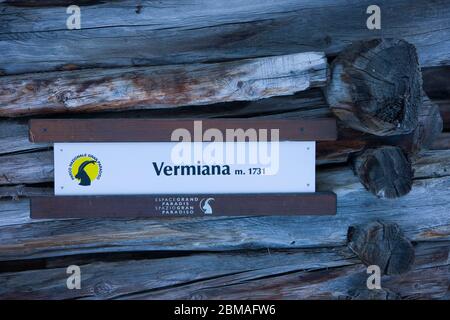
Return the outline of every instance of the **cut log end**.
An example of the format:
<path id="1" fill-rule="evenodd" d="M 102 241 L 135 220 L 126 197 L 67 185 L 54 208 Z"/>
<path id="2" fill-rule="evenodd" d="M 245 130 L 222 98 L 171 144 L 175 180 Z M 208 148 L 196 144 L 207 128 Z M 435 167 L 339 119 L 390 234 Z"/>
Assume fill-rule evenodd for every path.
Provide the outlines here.
<path id="1" fill-rule="evenodd" d="M 411 133 L 416 127 L 418 122 L 418 109 L 422 102 L 422 78 L 415 47 L 403 40 L 389 39 L 376 39 L 374 40 L 357 42 L 346 49 L 336 58 L 331 67 L 331 80 L 326 92 L 327 99 L 333 112 L 347 125 L 354 129 L 382 136 Z"/>
<path id="2" fill-rule="evenodd" d="M 414 248 L 410 241 L 403 234 L 398 225 L 381 221 L 375 221 L 367 224 L 361 225 L 350 226 L 347 235 L 348 247 L 367 265 L 375 265 L 379 266 L 382 273 L 388 275 L 405 273 L 410 270 L 414 262 L 415 256 Z"/>
<path id="3" fill-rule="evenodd" d="M 395 198 L 408 194 L 412 187 L 413 172 L 411 162 L 404 153 L 401 148 L 392 146 L 383 146 L 378 148 L 366 150 L 352 159 L 353 167 L 355 173 L 359 178 L 365 188 L 380 198 Z"/>

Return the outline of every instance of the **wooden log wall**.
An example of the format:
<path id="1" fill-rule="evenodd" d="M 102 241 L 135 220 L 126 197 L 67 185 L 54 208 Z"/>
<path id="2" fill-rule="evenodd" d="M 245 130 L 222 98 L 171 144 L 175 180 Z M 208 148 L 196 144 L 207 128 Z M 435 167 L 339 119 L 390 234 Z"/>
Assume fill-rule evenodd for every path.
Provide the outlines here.
<path id="1" fill-rule="evenodd" d="M 189 1 L 182 4 L 177 1 L 143 2 L 137 7 L 135 1 L 88 1 L 82 7 L 82 29 L 70 31 L 65 28 L 67 13 L 59 1 L 46 1 L 45 6 L 35 0 L 0 1 L 0 141 L 0 298 L 61 299 L 195 299 L 199 298 L 326 299 L 449 299 L 450 203 L 450 99 L 449 78 L 450 12 L 448 1 L 381 1 L 383 26 L 381 31 L 368 31 L 365 24 L 367 1 L 252 1 L 243 6 L 241 1 Z M 215 217 L 188 219 L 103 219 L 33 220 L 29 218 L 29 196 L 53 194 L 53 157 L 51 144 L 29 143 L 27 122 L 30 117 L 75 117 L 215 118 L 219 117 L 316 118 L 334 116 L 321 90 L 325 85 L 325 53 L 330 62 L 353 41 L 380 36 L 403 38 L 416 47 L 422 71 L 425 95 L 418 111 L 418 124 L 412 131 L 383 136 L 352 129 L 343 121 L 339 122 L 339 141 L 317 143 L 317 189 L 337 192 L 339 213 L 333 217 Z M 396 224 L 415 251 L 415 258 L 407 272 L 382 276 L 382 290 L 371 291 L 366 288 L 366 267 L 357 253 L 348 246 L 348 230 L 353 225 L 365 225 L 377 220 Z M 395 193 L 396 199 L 379 198 L 366 190 L 357 174 L 366 151 L 393 147 L 411 163 L 410 192 Z M 82 290 L 66 290 L 66 267 L 71 264 L 81 265 L 83 275 Z M 153 82 L 153 87 L 120 94 L 124 74 L 130 79 Z M 224 85 L 229 91 L 215 91 L 205 100 L 200 99 L 204 92 Z M 168 96 L 152 95 L 155 89 L 172 91 Z M 104 98 L 105 91 L 118 93 L 112 101 Z M 182 92 L 177 101 L 172 95 Z M 258 84 L 260 74 L 265 80 Z M 313 62 L 304 66 L 301 61 Z"/>
<path id="2" fill-rule="evenodd" d="M 366 26 L 366 10 L 373 2 L 366 0 L 311 0 L 247 1 L 244 6 L 241 0 L 200 1 L 194 0 L 180 2 L 175 0 L 160 0 L 157 5 L 150 1 L 83 1 L 81 30 L 71 31 L 66 28 L 67 16 L 65 2 L 57 0 L 40 1 L 14 0 L 0 2 L 0 9 L 2 13 L 0 43 L 0 68 L 4 74 L 11 74 L 80 68 L 105 68 L 136 65 L 161 65 L 198 62 L 211 62 L 312 51 L 322 51 L 329 55 L 335 55 L 353 41 L 366 39 L 370 37 L 403 38 L 417 47 L 422 67 L 438 66 L 450 63 L 449 39 L 450 11 L 447 0 L 415 1 L 414 5 L 404 0 L 381 0 L 376 3 L 383 9 L 382 30 L 368 30 Z"/>
<path id="3" fill-rule="evenodd" d="M 115 110 L 134 108 L 162 108 L 190 105 L 200 105 L 231 101 L 248 101 L 276 96 L 288 95 L 313 87 L 325 86 L 327 77 L 327 63 L 323 53 L 301 53 L 296 54 L 211 64 L 201 64 L 132 68 L 120 68 L 108 70 L 95 70 L 69 71 L 54 73 L 39 73 L 31 75 L 13 76 L 4 76 L 0 78 L 1 97 L 0 116 L 10 116 L 40 114 L 54 112 L 69 112 Z"/>

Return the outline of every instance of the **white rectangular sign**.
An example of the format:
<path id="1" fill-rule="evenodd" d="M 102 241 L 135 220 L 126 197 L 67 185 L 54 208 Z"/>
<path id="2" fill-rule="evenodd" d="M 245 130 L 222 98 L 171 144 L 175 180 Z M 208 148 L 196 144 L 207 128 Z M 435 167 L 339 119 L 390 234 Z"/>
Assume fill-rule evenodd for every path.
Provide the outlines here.
<path id="1" fill-rule="evenodd" d="M 284 141 L 286 142 L 199 142 L 189 143 L 185 142 L 117 143 L 54 143 L 55 195 L 142 195 L 147 194 L 262 193 L 315 192 L 315 142 Z"/>

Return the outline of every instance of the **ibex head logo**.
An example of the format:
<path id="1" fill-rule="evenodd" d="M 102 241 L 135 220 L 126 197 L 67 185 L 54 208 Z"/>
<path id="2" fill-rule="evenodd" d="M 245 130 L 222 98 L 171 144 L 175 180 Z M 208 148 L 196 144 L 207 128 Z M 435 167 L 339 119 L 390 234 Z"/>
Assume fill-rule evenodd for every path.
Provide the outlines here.
<path id="1" fill-rule="evenodd" d="M 93 180 L 100 178 L 101 174 L 101 164 L 97 158 L 91 155 L 79 155 L 72 160 L 69 169 L 69 173 L 72 179 L 78 181 L 80 186 L 90 186 Z"/>
<path id="2" fill-rule="evenodd" d="M 206 214 L 212 214 L 213 212 L 213 210 L 211 206 L 210 202 L 216 200 L 213 198 L 209 198 L 205 199 L 202 199 L 200 202 L 200 209 Z"/>
<path id="3" fill-rule="evenodd" d="M 90 185 L 91 183 L 91 179 L 85 170 L 85 168 L 87 165 L 97 163 L 93 160 L 86 160 L 78 167 L 78 171 L 76 175 L 75 174 L 75 178 L 80 180 L 79 185 L 86 186 Z"/>

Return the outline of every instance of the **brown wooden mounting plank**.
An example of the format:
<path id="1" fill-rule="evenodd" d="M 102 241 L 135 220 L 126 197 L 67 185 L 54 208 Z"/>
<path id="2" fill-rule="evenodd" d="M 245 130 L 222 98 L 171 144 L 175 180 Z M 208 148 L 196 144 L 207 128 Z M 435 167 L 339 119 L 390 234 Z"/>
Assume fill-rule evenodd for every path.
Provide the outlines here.
<path id="1" fill-rule="evenodd" d="M 198 216 L 232 216 L 255 215 L 334 215 L 336 211 L 336 195 L 332 192 L 320 192 L 316 193 L 278 194 L 214 194 L 170 195 L 122 196 L 43 196 L 31 198 L 31 218 L 37 219 L 46 218 L 93 218 L 108 217 L 112 218 L 121 217 L 175 217 Z M 171 201 L 189 208 L 177 213 L 168 213 L 169 208 L 165 205 Z M 208 198 L 214 199 L 208 202 L 213 210 L 212 214 L 206 214 L 200 209 Z"/>
<path id="2" fill-rule="evenodd" d="M 215 128 L 221 131 L 225 138 L 226 129 L 278 129 L 280 141 L 316 141 L 337 140 L 337 134 L 336 121 L 333 117 L 328 119 L 300 120 L 284 119 L 280 120 L 266 119 L 262 120 L 248 119 L 210 119 L 204 120 L 136 119 L 34 119 L 29 122 L 30 142 L 158 142 L 171 141 L 171 134 L 175 129 L 184 128 L 190 131 L 193 138 L 194 121 L 201 121 L 203 132 L 210 128 Z M 268 134 L 270 140 L 270 130 Z"/>

